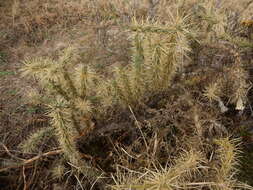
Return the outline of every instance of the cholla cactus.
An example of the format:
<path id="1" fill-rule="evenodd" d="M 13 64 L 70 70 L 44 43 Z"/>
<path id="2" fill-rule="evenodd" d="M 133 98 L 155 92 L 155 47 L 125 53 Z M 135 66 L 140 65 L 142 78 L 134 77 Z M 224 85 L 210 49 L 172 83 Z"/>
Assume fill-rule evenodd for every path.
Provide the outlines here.
<path id="1" fill-rule="evenodd" d="M 238 171 L 237 169 L 239 162 L 239 154 L 240 152 L 238 147 L 240 142 L 239 139 L 235 139 L 231 140 L 228 138 L 222 138 L 224 139 L 219 139 L 215 141 L 218 146 L 219 146 L 218 150 L 218 154 L 220 165 L 221 166 L 215 165 L 215 167 L 216 173 L 214 178 L 215 182 L 214 181 L 215 185 L 210 189 L 219 190 L 242 189 L 253 189 L 253 188 L 236 180 L 235 177 Z"/>
<path id="2" fill-rule="evenodd" d="M 25 61 L 25 65 L 23 68 L 23 74 L 33 76 L 41 81 L 42 86 L 47 88 L 48 96 L 54 95 L 55 98 L 47 102 L 47 106 L 51 109 L 49 115 L 52 119 L 52 125 L 53 127 L 60 145 L 67 159 L 82 172 L 83 175 L 94 180 L 96 175 L 96 172 L 82 160 L 80 154 L 77 149 L 75 143 L 75 137 L 80 136 L 84 130 L 90 129 L 93 125 L 91 121 L 92 104 L 89 98 L 92 94 L 92 89 L 95 78 L 94 74 L 85 66 L 79 67 L 75 65 L 75 61 L 71 60 L 73 53 L 73 48 L 67 48 L 57 61 L 47 58 L 38 58 Z M 28 143 L 34 142 L 38 136 L 43 136 L 45 132 L 43 130 L 38 134 L 33 136 L 24 146 Z"/>
<path id="3" fill-rule="evenodd" d="M 54 129 L 50 127 L 48 127 L 40 129 L 29 136 L 26 140 L 22 142 L 19 146 L 20 147 L 22 151 L 30 153 L 35 152 L 39 152 L 38 149 L 38 147 L 42 144 L 40 143 L 48 140 L 46 139 L 51 139 L 54 134 Z"/>
<path id="4" fill-rule="evenodd" d="M 171 22 L 164 24 L 158 22 L 144 21 L 138 22 L 135 18 L 130 28 L 133 32 L 132 43 L 133 41 L 132 56 L 132 62 L 129 68 L 118 69 L 115 81 L 115 91 L 121 101 L 128 105 L 135 106 L 142 103 L 147 96 L 152 93 L 158 93 L 168 89 L 171 81 L 175 75 L 176 72 L 184 65 L 184 61 L 190 51 L 190 41 L 194 39 L 195 33 L 190 30 L 190 26 L 188 23 L 188 16 L 180 16 L 179 14 L 171 18 Z"/>
<path id="5" fill-rule="evenodd" d="M 156 170 L 148 169 L 139 171 L 135 171 L 128 169 L 119 167 L 117 174 L 114 178 L 115 184 L 111 187 L 116 190 L 132 189 L 139 190 L 145 189 L 150 190 L 156 190 L 195 189 L 225 190 L 240 189 L 245 189 L 252 190 L 253 188 L 236 180 L 235 175 L 237 172 L 239 153 L 238 144 L 239 140 L 229 140 L 229 138 L 223 138 L 215 141 L 219 147 L 217 153 L 217 161 L 220 164 L 208 165 L 207 159 L 204 154 L 195 150 L 186 151 L 179 155 L 178 159 L 174 160 L 174 165 L 161 168 L 161 166 L 155 166 Z"/>
<path id="6" fill-rule="evenodd" d="M 58 163 L 51 169 L 52 177 L 57 179 L 61 179 L 64 177 L 64 173 L 65 174 L 67 169 L 66 168 L 63 164 L 64 163 Z"/>
<path id="7" fill-rule="evenodd" d="M 49 115 L 52 119 L 51 124 L 52 122 L 52 125 L 55 129 L 56 133 L 60 146 L 62 149 L 66 157 L 70 162 L 72 164 L 86 177 L 91 180 L 95 180 L 96 177 L 98 173 L 92 168 L 84 161 L 81 159 L 81 155 L 77 149 L 75 142 L 75 136 L 77 136 L 77 134 L 72 125 L 71 119 L 71 115 L 70 111 L 67 107 L 66 109 L 66 104 L 63 100 L 59 99 L 60 100 L 57 100 L 56 104 L 51 106 L 51 112 Z"/>
<path id="8" fill-rule="evenodd" d="M 131 189 L 140 190 L 144 189 L 151 190 L 151 189 L 156 190 L 163 190 L 186 189 L 190 189 L 194 187 L 200 187 L 204 184 L 199 183 L 199 184 L 190 183 L 190 179 L 194 176 L 198 175 L 198 171 L 201 167 L 202 159 L 201 153 L 191 151 L 185 152 L 176 160 L 175 165 L 171 167 L 167 167 L 159 169 L 159 166 L 155 171 L 149 170 L 141 172 L 133 171 L 124 172 L 124 173 L 119 172 L 116 177 L 115 182 L 117 184 L 111 187 L 116 190 Z M 117 179 L 122 180 L 117 182 Z M 133 173 L 130 175 L 126 173 Z M 125 176 L 120 176 L 123 174 Z"/>

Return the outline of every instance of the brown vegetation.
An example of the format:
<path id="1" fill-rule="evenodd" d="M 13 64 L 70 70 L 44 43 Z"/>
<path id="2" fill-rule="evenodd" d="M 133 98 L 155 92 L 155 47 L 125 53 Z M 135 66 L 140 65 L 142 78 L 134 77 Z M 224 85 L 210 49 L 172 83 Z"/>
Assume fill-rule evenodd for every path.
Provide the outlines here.
<path id="1" fill-rule="evenodd" d="M 2 147 L 0 167 L 0 184 L 6 189 L 102 189 L 130 190 L 153 189 L 159 190 L 190 189 L 228 190 L 233 189 L 251 189 L 253 173 L 251 157 L 247 158 L 252 152 L 252 136 L 250 128 L 252 124 L 252 71 L 253 29 L 252 20 L 253 2 L 249 0 L 221 0 L 145 0 L 137 1 L 73 0 L 69 1 L 61 0 L 16 0 L 1 3 L 0 10 L 2 10 L 0 30 L 1 47 L 0 52 L 10 55 L 9 61 L 19 59 L 17 79 L 24 108 L 31 106 L 38 111 L 32 115 L 36 119 L 34 123 L 30 122 L 31 129 L 22 126 L 24 122 L 14 125 L 12 121 L 12 106 L 3 106 L 0 117 L 4 124 L 0 126 Z M 4 72 L 3 86 L 10 86 L 13 79 Z M 27 112 L 21 115 L 22 110 L 17 113 L 27 121 L 31 116 Z M 6 104 L 21 104 L 16 98 Z M 12 69 L 11 65 L 2 65 L 2 69 Z M 10 127 L 10 132 L 4 128 L 7 123 Z M 11 143 L 15 139 L 16 143 Z"/>

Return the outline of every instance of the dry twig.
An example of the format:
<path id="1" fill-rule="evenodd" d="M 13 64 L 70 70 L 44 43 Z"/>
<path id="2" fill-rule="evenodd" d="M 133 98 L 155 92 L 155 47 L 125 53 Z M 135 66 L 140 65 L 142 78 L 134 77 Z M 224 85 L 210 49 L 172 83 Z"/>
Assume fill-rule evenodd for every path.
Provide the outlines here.
<path id="1" fill-rule="evenodd" d="M 15 159 L 23 161 L 26 160 L 21 158 L 14 156 L 16 155 L 11 154 L 8 148 L 3 144 L 1 144 L 4 149 L 9 156 Z"/>
<path id="2" fill-rule="evenodd" d="M 25 166 L 23 166 L 23 170 L 22 170 L 24 182 L 24 186 L 23 190 L 27 190 L 26 176 L 25 173 Z"/>
<path id="3" fill-rule="evenodd" d="M 43 157 L 45 157 L 59 154 L 63 152 L 60 148 L 59 150 L 56 150 L 44 153 L 40 155 L 38 155 L 30 159 L 23 161 L 23 163 L 18 164 L 10 166 L 0 169 L 0 172 L 2 172 L 10 169 L 17 168 L 28 165 L 29 164 L 30 164 L 35 161 Z"/>

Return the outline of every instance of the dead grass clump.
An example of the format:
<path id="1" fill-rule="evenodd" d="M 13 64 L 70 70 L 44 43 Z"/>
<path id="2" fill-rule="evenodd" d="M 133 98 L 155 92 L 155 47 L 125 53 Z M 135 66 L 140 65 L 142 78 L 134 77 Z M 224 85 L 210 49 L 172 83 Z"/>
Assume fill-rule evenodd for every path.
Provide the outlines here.
<path id="1" fill-rule="evenodd" d="M 235 166 L 237 165 L 238 154 L 237 143 L 239 142 L 232 141 L 227 138 L 223 138 L 216 141 L 219 146 L 219 155 L 212 157 L 208 160 L 205 158 L 204 154 L 196 151 L 183 152 L 178 159 L 173 162 L 173 165 L 162 168 L 160 165 L 156 166 L 155 164 L 153 170 L 146 168 L 142 171 L 135 171 L 119 165 L 117 172 L 114 178 L 116 184 L 112 188 L 117 190 L 122 189 L 166 189 L 190 189 L 194 188 L 203 189 L 232 189 L 236 188 L 243 189 L 252 189 L 252 187 L 237 181 L 234 177 L 236 172 Z M 212 163 L 213 159 L 217 159 L 214 164 Z"/>
<path id="2" fill-rule="evenodd" d="M 53 32 L 58 30 L 58 29 L 62 31 L 84 19 L 86 14 L 86 5 L 85 1 L 60 1 L 56 0 L 50 1 L 46 0 L 40 1 L 37 0 L 27 1 L 14 0 L 12 4 L 4 6 L 5 10 L 10 10 L 8 14 L 4 15 L 5 25 L 8 29 L 10 34 L 13 34 L 9 37 L 16 41 L 21 37 L 30 44 L 41 42 L 45 39 L 50 38 Z"/>

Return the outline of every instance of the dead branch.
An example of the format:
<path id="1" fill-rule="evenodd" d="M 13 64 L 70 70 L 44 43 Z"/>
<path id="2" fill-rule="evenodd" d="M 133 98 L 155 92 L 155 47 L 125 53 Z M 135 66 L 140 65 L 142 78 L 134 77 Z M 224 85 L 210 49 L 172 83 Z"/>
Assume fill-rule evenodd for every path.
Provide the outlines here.
<path id="1" fill-rule="evenodd" d="M 30 164 L 35 161 L 43 157 L 45 157 L 59 154 L 63 152 L 60 148 L 59 150 L 56 150 L 44 153 L 36 156 L 30 159 L 23 161 L 22 163 L 10 166 L 0 169 L 0 172 L 2 172 L 10 169 L 17 168 L 28 165 L 29 164 Z"/>
<path id="2" fill-rule="evenodd" d="M 4 149 L 9 156 L 14 158 L 15 159 L 23 161 L 26 160 L 21 158 L 14 156 L 16 155 L 11 154 L 8 148 L 3 144 L 1 144 Z"/>

